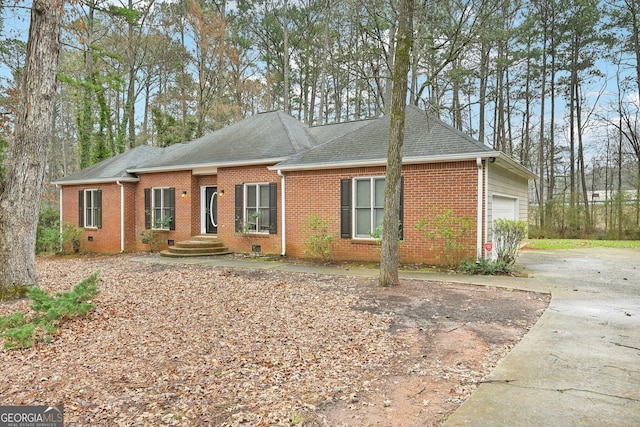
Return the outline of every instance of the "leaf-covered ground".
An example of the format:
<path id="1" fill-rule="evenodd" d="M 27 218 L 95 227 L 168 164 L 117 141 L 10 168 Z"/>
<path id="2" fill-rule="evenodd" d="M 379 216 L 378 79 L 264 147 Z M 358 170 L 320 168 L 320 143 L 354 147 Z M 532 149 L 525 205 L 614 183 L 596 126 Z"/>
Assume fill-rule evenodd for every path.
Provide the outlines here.
<path id="1" fill-rule="evenodd" d="M 465 286 L 410 281 L 391 291 L 381 289 L 368 279 L 209 267 L 193 265 L 181 266 L 133 262 L 131 255 L 38 259 L 39 285 L 49 292 L 67 290 L 96 270 L 101 270 L 100 294 L 94 301 L 96 308 L 89 318 L 69 321 L 50 344 L 40 344 L 31 349 L 1 352 L 0 405 L 64 405 L 66 425 L 150 426 L 165 425 L 195 426 L 203 425 L 437 425 L 472 392 L 478 382 L 521 337 L 535 321 L 549 301 L 546 296 Z M 26 300 L 0 306 L 0 315 L 28 307 Z M 491 311 L 481 305 L 482 300 L 491 304 Z M 476 310 L 485 314 L 474 317 Z"/>

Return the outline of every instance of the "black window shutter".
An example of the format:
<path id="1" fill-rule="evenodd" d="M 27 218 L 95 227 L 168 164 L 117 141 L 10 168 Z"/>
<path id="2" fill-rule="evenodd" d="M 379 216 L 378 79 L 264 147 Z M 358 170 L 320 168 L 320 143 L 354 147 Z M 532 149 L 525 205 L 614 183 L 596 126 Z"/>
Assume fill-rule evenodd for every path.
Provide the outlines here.
<path id="1" fill-rule="evenodd" d="M 170 230 L 175 230 L 176 221 L 175 202 L 175 188 L 170 188 L 169 191 L 169 200 L 168 202 L 169 214 L 171 218 L 169 225 Z"/>
<path id="2" fill-rule="evenodd" d="M 144 198 L 145 220 L 145 229 L 151 229 L 151 189 L 149 188 L 145 188 L 144 191 Z"/>
<path id="3" fill-rule="evenodd" d="M 351 238 L 351 179 L 341 179 L 341 238 Z"/>
<path id="4" fill-rule="evenodd" d="M 96 194 L 95 207 L 94 205 L 96 212 L 96 224 L 95 224 L 97 228 L 102 228 L 102 190 L 97 190 Z"/>
<path id="5" fill-rule="evenodd" d="M 84 190 L 80 190 L 78 193 L 78 226 L 80 227 L 84 227 Z"/>
<path id="6" fill-rule="evenodd" d="M 270 183 L 269 186 L 269 234 L 277 234 L 277 183 Z"/>
<path id="7" fill-rule="evenodd" d="M 400 190 L 399 211 L 399 239 L 403 241 L 403 215 L 404 193 L 404 177 L 401 177 Z"/>
<path id="8" fill-rule="evenodd" d="M 243 232 L 243 185 L 235 185 L 235 232 Z"/>

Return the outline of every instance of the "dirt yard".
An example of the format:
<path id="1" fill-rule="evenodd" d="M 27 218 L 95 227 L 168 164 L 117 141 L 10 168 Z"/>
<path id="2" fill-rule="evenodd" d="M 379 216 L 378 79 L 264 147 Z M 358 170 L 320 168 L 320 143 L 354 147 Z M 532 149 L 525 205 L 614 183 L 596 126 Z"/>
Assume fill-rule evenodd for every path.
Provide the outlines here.
<path id="1" fill-rule="evenodd" d="M 42 258 L 38 260 L 40 283 L 46 291 L 65 291 L 96 270 L 101 270 L 101 294 L 94 302 L 97 307 L 89 319 L 77 319 L 66 324 L 52 342 L 24 350 L 0 352 L 0 405 L 64 404 L 66 425 L 288 426 L 439 426 L 470 394 L 506 353 L 519 341 L 548 306 L 549 296 L 501 289 L 408 280 L 392 290 L 379 288 L 373 281 L 356 278 L 194 266 L 173 266 L 132 262 L 130 255 L 74 258 Z M 0 315 L 28 307 L 26 301 L 0 305 Z"/>

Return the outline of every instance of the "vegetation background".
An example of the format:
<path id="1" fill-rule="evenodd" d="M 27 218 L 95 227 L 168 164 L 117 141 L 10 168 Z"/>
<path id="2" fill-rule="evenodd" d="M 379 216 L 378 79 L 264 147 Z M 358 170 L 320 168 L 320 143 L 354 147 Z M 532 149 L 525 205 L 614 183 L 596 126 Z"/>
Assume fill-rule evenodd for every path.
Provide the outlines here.
<path id="1" fill-rule="evenodd" d="M 311 125 L 375 117 L 390 112 L 392 75 L 400 4 L 393 0 L 265 0 L 261 1 L 191 0 L 76 0 L 66 2 L 54 135 L 45 177 L 48 182 L 142 144 L 164 146 L 188 141 L 261 111 L 280 109 Z M 484 143 L 509 154 L 539 175 L 531 189 L 531 236 L 550 237 L 640 238 L 640 141 L 637 124 L 640 107 L 640 0 L 461 0 L 416 2 L 408 84 L 408 100 Z M 13 137 L 26 45 L 30 1 L 1 0 L 4 21 L 0 42 L 0 100 L 2 145 Z M 51 188 L 43 203 L 57 210 L 57 192 Z"/>

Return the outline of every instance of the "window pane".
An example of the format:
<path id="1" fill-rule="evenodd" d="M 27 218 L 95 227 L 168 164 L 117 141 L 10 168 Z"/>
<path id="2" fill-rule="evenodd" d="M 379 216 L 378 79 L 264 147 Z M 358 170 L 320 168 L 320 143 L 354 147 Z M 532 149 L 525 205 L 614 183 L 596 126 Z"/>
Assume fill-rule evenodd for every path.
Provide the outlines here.
<path id="1" fill-rule="evenodd" d="M 247 207 L 257 207 L 256 186 L 247 186 Z"/>
<path id="2" fill-rule="evenodd" d="M 153 206 L 157 208 L 158 208 L 162 206 L 162 189 L 158 188 L 154 188 L 153 193 Z"/>
<path id="3" fill-rule="evenodd" d="M 375 182 L 375 206 L 378 207 L 383 207 L 384 205 L 385 180 L 383 179 L 376 179 Z"/>
<path id="4" fill-rule="evenodd" d="M 170 202 L 171 196 L 170 198 L 171 190 L 170 188 L 165 188 L 161 191 L 163 191 L 163 204 L 164 206 L 168 206 Z"/>
<path id="5" fill-rule="evenodd" d="M 258 218 L 259 228 L 260 231 L 268 231 L 269 229 L 269 210 L 267 209 L 260 209 L 260 217 Z"/>
<path id="6" fill-rule="evenodd" d="M 256 212 L 257 212 L 255 208 L 247 208 L 247 219 L 253 222 L 255 222 L 255 218 L 257 217 Z"/>
<path id="7" fill-rule="evenodd" d="M 356 207 L 371 207 L 371 185 L 370 180 L 356 180 Z"/>
<path id="8" fill-rule="evenodd" d="M 379 208 L 374 210 L 374 222 L 375 228 L 381 227 L 383 223 L 384 211 L 382 208 Z"/>
<path id="9" fill-rule="evenodd" d="M 87 209 L 91 208 L 93 206 L 92 199 L 93 191 L 85 191 L 85 205 Z"/>
<path id="10" fill-rule="evenodd" d="M 261 185 L 263 186 L 259 186 L 260 194 L 260 202 L 259 207 L 267 207 L 268 209 L 269 203 L 269 186 L 267 185 Z"/>
<path id="11" fill-rule="evenodd" d="M 356 209 L 356 236 L 365 237 L 370 237 L 371 229 L 371 209 Z"/>

